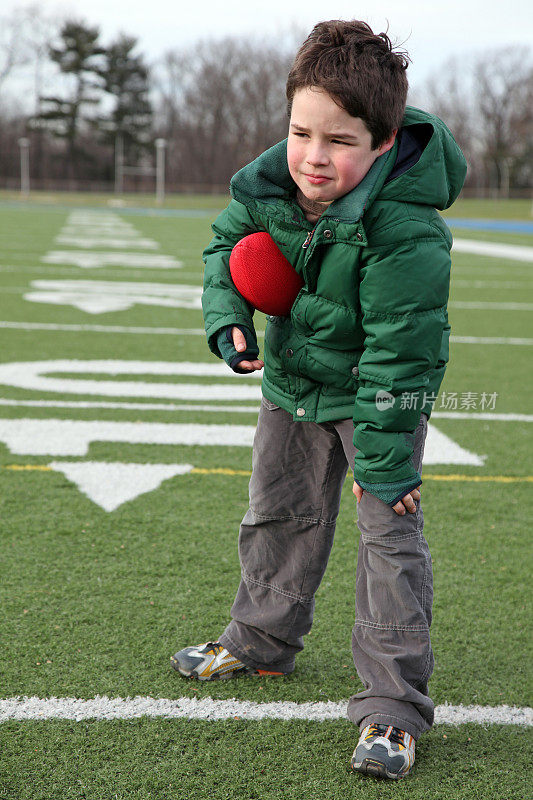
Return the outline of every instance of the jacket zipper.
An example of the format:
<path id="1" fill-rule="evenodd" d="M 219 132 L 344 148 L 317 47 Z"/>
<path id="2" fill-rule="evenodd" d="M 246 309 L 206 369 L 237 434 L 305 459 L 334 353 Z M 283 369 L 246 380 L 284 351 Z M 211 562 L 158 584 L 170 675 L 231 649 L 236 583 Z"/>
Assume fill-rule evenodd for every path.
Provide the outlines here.
<path id="1" fill-rule="evenodd" d="M 315 226 L 308 234 L 305 240 L 302 245 L 302 248 L 306 249 L 309 247 L 317 226 Z"/>

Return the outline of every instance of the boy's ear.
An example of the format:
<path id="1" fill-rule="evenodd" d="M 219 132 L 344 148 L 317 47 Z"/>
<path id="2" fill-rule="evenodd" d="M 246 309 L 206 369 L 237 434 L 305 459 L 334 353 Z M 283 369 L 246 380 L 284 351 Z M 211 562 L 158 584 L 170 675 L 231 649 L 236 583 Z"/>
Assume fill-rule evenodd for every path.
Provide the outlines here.
<path id="1" fill-rule="evenodd" d="M 398 130 L 399 129 L 394 129 L 390 137 L 378 147 L 379 155 L 381 155 L 389 151 L 393 147 Z"/>

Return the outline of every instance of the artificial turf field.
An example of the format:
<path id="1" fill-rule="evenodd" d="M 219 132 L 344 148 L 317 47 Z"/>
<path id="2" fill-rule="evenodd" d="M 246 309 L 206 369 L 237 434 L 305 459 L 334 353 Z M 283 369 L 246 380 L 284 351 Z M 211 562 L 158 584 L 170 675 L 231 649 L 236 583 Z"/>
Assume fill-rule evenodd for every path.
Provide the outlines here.
<path id="1" fill-rule="evenodd" d="M 131 199 L 119 208 L 98 197 L 83 205 L 81 197 L 36 197 L 23 204 L 5 194 L 0 197 L 0 478 L 1 697 L 227 699 L 255 702 L 342 702 L 361 687 L 350 654 L 357 538 L 355 502 L 347 479 L 331 562 L 317 597 L 315 622 L 293 674 L 285 678 L 204 683 L 185 681 L 169 668 L 169 656 L 183 646 L 216 638 L 225 626 L 239 576 L 236 542 L 239 523 L 246 509 L 251 450 L 243 444 L 255 419 L 259 381 L 222 371 L 198 331 L 203 326 L 195 289 L 201 285 L 203 248 L 210 238 L 210 224 L 224 198 L 174 198 L 159 212 Z M 469 463 L 432 463 L 424 465 L 422 500 L 435 577 L 433 641 L 437 665 L 429 688 L 437 706 L 531 706 L 530 587 L 533 387 L 531 364 L 532 263 L 514 258 L 455 252 L 450 303 L 452 357 L 430 425 L 458 446 Z M 418 744 L 414 772 L 400 784 L 382 784 L 346 771 L 358 734 L 347 721 L 142 718 L 130 720 L 6 720 L 0 724 L 0 799 L 227 798 L 234 800 L 312 798 L 502 799 L 531 797 L 531 727 L 497 724 L 436 725 Z M 530 203 L 495 204 L 461 201 L 449 213 L 454 218 L 530 220 Z M 452 230 L 457 238 L 532 247 L 531 230 L 486 230 L 462 226 Z M 150 255 L 172 257 L 182 265 L 151 268 Z M 102 266 L 79 266 L 83 254 L 102 254 Z M 142 255 L 136 267 L 117 253 Z M 231 426 L 226 444 L 212 444 Z"/>

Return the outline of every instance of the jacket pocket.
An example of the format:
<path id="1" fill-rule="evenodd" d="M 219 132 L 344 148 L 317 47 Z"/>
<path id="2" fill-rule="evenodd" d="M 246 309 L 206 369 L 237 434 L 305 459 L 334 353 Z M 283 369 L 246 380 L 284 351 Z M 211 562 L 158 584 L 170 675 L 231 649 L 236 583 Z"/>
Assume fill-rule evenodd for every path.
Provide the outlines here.
<path id="1" fill-rule="evenodd" d="M 280 407 L 268 399 L 266 397 L 262 396 L 262 405 L 269 411 L 273 411 L 279 409 Z"/>

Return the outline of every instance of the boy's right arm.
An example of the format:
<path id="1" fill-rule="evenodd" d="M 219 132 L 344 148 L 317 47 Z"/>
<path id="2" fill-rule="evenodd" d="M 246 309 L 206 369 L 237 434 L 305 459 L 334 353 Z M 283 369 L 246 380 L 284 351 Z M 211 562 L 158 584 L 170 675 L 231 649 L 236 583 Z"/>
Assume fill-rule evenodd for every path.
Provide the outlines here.
<path id="1" fill-rule="evenodd" d="M 203 254 L 205 265 L 202 305 L 208 344 L 213 353 L 231 365 L 237 355 L 243 353 L 249 358 L 241 364 L 246 370 L 262 368 L 262 362 L 257 360 L 258 351 L 253 320 L 254 309 L 237 291 L 231 278 L 229 267 L 229 257 L 234 246 L 245 236 L 263 229 L 250 212 L 247 207 L 233 199 L 228 206 L 217 218 L 212 226 L 215 235 Z M 245 341 L 245 351 L 237 350 L 236 345 L 242 340 L 240 334 Z M 231 325 L 229 337 L 226 333 Z M 227 340 L 229 344 L 226 349 L 225 345 Z"/>

